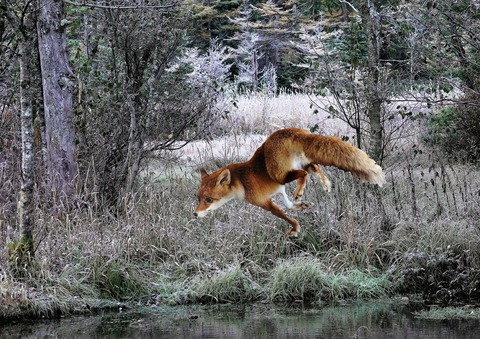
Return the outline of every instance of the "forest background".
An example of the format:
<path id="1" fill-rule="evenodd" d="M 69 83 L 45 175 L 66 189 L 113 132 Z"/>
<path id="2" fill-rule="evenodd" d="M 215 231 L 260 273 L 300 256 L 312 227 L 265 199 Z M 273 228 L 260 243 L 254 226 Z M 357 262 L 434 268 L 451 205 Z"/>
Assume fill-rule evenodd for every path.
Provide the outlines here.
<path id="1" fill-rule="evenodd" d="M 0 283 L 2 316 L 47 315 L 90 309 L 100 298 L 153 304 L 207 301 L 302 300 L 319 304 L 343 299 L 421 293 L 422 298 L 448 305 L 478 298 L 480 273 L 479 199 L 480 77 L 479 1 L 345 1 L 341 0 L 241 1 L 62 1 L 54 0 L 20 1 L 1 0 L 0 5 Z M 389 183 L 385 189 L 374 190 L 333 169 L 327 170 L 335 188 L 329 196 L 312 187 L 306 195 L 317 206 L 300 217 L 306 234 L 294 242 L 282 237 L 284 225 L 252 207 L 236 204 L 200 222 L 192 216 L 200 166 L 212 170 L 231 162 L 243 160 L 275 129 L 290 126 L 304 127 L 318 133 L 335 134 L 365 150 L 385 169 Z"/>

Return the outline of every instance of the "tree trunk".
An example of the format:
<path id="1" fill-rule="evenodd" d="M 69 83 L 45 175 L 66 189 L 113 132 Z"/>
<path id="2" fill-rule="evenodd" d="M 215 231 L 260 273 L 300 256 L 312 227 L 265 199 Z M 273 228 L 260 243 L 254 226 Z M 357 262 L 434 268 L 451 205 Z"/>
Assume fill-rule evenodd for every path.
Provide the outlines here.
<path id="1" fill-rule="evenodd" d="M 375 7 L 373 0 L 367 0 L 361 3 L 360 10 L 363 30 L 366 38 L 368 58 L 367 69 L 367 78 L 365 82 L 366 90 L 367 112 L 370 128 L 370 146 L 371 148 L 370 155 L 377 163 L 381 164 L 383 159 L 383 138 L 382 105 L 384 101 L 380 81 L 380 45 L 381 31 L 380 16 Z M 381 220 L 380 229 L 388 239 L 390 238 L 392 227 L 392 223 L 386 212 L 378 185 L 371 188 L 381 216 Z"/>
<path id="2" fill-rule="evenodd" d="M 383 156 L 383 130 L 381 109 L 383 101 L 381 96 L 380 81 L 380 74 L 379 70 L 380 66 L 380 18 L 372 0 L 365 0 L 360 7 L 360 12 L 362 19 L 362 26 L 366 38 L 367 44 L 368 61 L 367 70 L 368 77 L 366 82 L 367 100 L 367 115 L 369 119 L 370 131 L 371 157 L 379 163 L 381 163 Z"/>
<path id="3" fill-rule="evenodd" d="M 73 193 L 76 170 L 75 141 L 75 134 L 72 101 L 75 80 L 73 74 L 68 65 L 66 43 L 66 36 L 62 25 L 63 5 L 62 0 L 39 0 L 40 8 L 38 23 L 38 41 L 41 66 L 45 121 L 46 146 L 47 152 L 46 156 L 49 179 L 48 185 L 52 191 L 52 198 L 61 200 L 70 197 Z"/>
<path id="4" fill-rule="evenodd" d="M 34 253 L 33 231 L 34 227 L 34 168 L 35 164 L 34 141 L 34 126 L 33 121 L 34 111 L 34 84 L 32 72 L 35 68 L 36 59 L 31 56 L 36 55 L 35 16 L 35 9 L 33 3 L 30 3 L 25 10 L 24 22 L 20 24 L 21 35 L 20 46 L 20 92 L 21 114 L 22 156 L 22 179 L 18 205 L 18 212 L 19 226 L 21 233 L 21 238 L 15 248 L 15 258 L 17 265 L 22 267 L 29 263 Z"/>

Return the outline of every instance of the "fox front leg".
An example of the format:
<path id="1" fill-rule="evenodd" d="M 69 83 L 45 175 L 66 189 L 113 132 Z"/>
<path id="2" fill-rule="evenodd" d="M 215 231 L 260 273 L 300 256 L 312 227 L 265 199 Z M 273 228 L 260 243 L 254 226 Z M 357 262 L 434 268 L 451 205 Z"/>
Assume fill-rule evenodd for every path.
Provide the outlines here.
<path id="1" fill-rule="evenodd" d="M 285 235 L 289 237 L 297 237 L 300 230 L 300 226 L 298 221 L 297 220 L 286 215 L 279 206 L 278 206 L 270 199 L 261 205 L 259 206 L 266 210 L 270 212 L 276 216 L 285 220 L 291 225 L 292 225 L 292 229 L 286 232 Z"/>

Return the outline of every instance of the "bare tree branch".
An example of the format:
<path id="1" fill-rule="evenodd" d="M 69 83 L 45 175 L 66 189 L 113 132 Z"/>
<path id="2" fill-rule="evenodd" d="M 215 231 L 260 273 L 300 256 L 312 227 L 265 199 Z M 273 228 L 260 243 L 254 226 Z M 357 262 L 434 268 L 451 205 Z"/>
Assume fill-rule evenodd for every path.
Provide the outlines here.
<path id="1" fill-rule="evenodd" d="M 169 9 L 174 7 L 177 5 L 177 1 L 167 5 L 148 5 L 140 3 L 133 5 L 122 5 L 121 2 L 117 5 L 97 3 L 97 2 L 93 3 L 85 1 L 85 0 L 80 2 L 67 0 L 63 0 L 65 3 L 76 6 L 80 6 L 93 8 L 110 9 Z"/>
<path id="2" fill-rule="evenodd" d="M 352 10 L 358 13 L 359 11 L 355 8 L 353 4 L 352 5 L 349 1 L 343 0 L 338 1 L 343 4 L 347 4 L 350 8 L 351 7 Z"/>

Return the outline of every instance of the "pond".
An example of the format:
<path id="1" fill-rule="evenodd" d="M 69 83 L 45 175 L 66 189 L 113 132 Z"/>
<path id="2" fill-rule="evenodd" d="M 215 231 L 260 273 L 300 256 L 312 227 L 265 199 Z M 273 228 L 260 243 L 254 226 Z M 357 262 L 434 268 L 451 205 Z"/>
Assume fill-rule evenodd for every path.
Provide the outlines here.
<path id="1" fill-rule="evenodd" d="M 418 319 L 404 306 L 395 306 L 388 302 L 358 302 L 352 305 L 318 308 L 306 308 L 299 306 L 280 307 L 275 305 L 229 305 L 162 307 L 117 313 L 108 313 L 92 316 L 73 317 L 46 321 L 26 322 L 0 325 L 0 338 L 429 338 L 456 339 L 480 337 L 480 320 L 459 320 L 437 321 Z"/>

